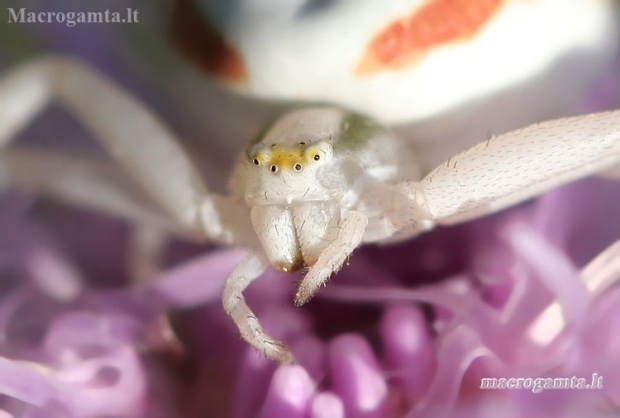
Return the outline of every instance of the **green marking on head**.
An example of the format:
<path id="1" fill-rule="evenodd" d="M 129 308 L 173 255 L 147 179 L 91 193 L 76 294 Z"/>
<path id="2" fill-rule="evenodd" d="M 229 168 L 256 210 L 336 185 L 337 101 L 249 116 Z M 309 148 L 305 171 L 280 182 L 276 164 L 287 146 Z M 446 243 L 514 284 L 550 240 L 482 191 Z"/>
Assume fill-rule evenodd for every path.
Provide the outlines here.
<path id="1" fill-rule="evenodd" d="M 363 115 L 355 113 L 348 113 L 341 123 L 341 128 L 338 137 L 334 139 L 334 151 L 354 150 L 363 146 L 372 138 L 384 132 L 384 128 L 372 119 Z"/>

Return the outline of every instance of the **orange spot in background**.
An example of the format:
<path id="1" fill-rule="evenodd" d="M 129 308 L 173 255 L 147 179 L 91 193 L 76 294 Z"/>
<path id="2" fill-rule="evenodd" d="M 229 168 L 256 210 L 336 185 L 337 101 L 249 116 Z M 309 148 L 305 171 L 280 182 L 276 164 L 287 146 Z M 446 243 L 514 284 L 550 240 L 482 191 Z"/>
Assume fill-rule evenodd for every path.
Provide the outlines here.
<path id="1" fill-rule="evenodd" d="M 370 42 L 356 69 L 356 75 L 361 76 L 370 75 L 381 71 L 398 69 L 414 64 L 433 48 L 450 43 L 465 40 L 471 38 L 485 26 L 502 5 L 502 0 L 431 0 L 413 15 L 395 21 L 379 32 Z"/>

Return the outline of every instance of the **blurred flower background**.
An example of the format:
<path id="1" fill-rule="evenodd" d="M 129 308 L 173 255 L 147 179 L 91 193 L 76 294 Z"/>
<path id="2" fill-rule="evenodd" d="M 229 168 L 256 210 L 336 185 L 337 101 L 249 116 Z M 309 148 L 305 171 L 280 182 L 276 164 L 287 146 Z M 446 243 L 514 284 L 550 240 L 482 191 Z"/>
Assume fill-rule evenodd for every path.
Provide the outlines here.
<path id="1" fill-rule="evenodd" d="M 311 303 L 299 310 L 291 305 L 295 278 L 270 271 L 247 291 L 247 299 L 269 332 L 292 345 L 298 365 L 277 367 L 244 344 L 218 302 L 225 278 L 245 253 L 240 249 L 220 249 L 173 240 L 166 244 L 162 271 L 137 282 L 130 267 L 136 231 L 127 223 L 63 203 L 6 188 L 0 199 L 0 417 L 341 417 L 493 417 L 549 417 L 617 416 L 620 406 L 620 293 L 614 284 L 620 277 L 620 248 L 610 246 L 620 238 L 620 185 L 616 180 L 597 178 L 578 181 L 513 209 L 457 227 L 443 228 L 405 244 L 357 249 L 349 263 Z M 3 70 L 42 53 L 75 54 L 105 72 L 154 110 L 183 138 L 212 189 L 223 190 L 228 168 L 245 141 L 291 104 L 241 96 L 208 79 L 186 61 L 170 38 L 170 18 L 176 5 L 173 1 L 118 0 L 99 2 L 0 1 L 0 12 L 9 7 L 38 11 L 139 10 L 140 24 L 0 24 L 0 64 Z M 59 106 L 50 106 L 17 140 L 18 145 L 39 146 L 58 152 L 106 159 L 105 154 L 87 132 Z M 586 113 L 620 106 L 619 64 L 608 55 L 604 68 L 570 109 L 547 110 L 531 121 L 566 113 Z M 604 376 L 601 390 L 480 390 L 481 377 L 587 377 L 594 373 Z M 475 138 L 530 123 L 504 109 L 501 124 L 484 123 L 485 110 L 500 98 L 481 107 L 474 122 L 485 127 L 466 132 Z M 440 135 L 450 125 L 455 138 L 461 126 L 455 113 L 438 116 L 432 124 L 397 127 L 401 135 Z M 446 157 L 443 146 L 429 147 L 428 156 L 440 151 Z"/>

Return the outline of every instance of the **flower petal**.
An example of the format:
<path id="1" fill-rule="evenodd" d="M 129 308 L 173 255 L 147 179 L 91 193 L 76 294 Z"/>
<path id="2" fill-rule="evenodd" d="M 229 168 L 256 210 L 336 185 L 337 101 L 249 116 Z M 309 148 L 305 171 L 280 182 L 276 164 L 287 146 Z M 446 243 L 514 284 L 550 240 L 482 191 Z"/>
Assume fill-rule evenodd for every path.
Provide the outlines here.
<path id="1" fill-rule="evenodd" d="M 316 395 L 311 402 L 310 413 L 310 418 L 345 418 L 345 410 L 343 402 L 336 394 L 329 392 L 323 392 Z"/>
<path id="2" fill-rule="evenodd" d="M 410 305 L 393 305 L 386 310 L 381 321 L 380 330 L 387 368 L 395 371 L 397 381 L 406 392 L 406 396 L 412 400 L 417 400 L 429 387 L 436 366 L 435 349 L 423 312 L 417 307 Z"/>
<path id="3" fill-rule="evenodd" d="M 315 390 L 315 384 L 303 367 L 295 365 L 291 366 L 284 365 L 278 368 L 274 374 L 262 409 L 262 416 L 266 418 L 301 418 L 305 417 L 309 406 L 309 402 Z"/>
<path id="4" fill-rule="evenodd" d="M 346 334 L 334 338 L 330 343 L 328 350 L 328 355 L 334 392 L 344 401 L 347 417 L 383 417 L 387 415 L 388 401 L 388 388 L 383 376 L 383 373 L 373 352 L 367 341 L 359 335 L 351 334 Z"/>

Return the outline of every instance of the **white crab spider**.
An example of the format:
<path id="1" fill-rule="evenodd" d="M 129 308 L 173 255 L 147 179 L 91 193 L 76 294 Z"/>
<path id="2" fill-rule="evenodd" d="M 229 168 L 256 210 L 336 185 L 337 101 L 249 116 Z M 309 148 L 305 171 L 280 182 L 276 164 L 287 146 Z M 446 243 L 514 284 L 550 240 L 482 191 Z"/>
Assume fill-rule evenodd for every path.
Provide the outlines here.
<path id="1" fill-rule="evenodd" d="M 408 239 L 435 226 L 461 222 L 494 212 L 564 183 L 610 168 L 620 162 L 620 110 L 550 121 L 491 138 L 451 158 L 423 177 L 417 172 L 415 158 L 405 141 L 400 141 L 366 117 L 333 107 L 313 107 L 287 113 L 252 141 L 236 163 L 228 196 L 209 193 L 188 155 L 170 130 L 143 106 L 98 72 L 73 59 L 54 57 L 33 61 L 10 72 L 0 82 L 0 145 L 5 145 L 50 99 L 58 99 L 90 129 L 114 157 L 170 216 L 171 223 L 151 215 L 149 219 L 178 233 L 201 237 L 223 244 L 248 246 L 253 252 L 239 264 L 227 280 L 222 303 L 246 341 L 269 357 L 280 362 L 293 361 L 287 346 L 266 334 L 243 298 L 243 290 L 270 265 L 287 272 L 306 265 L 309 270 L 298 286 L 294 302 L 304 304 L 338 270 L 356 247 L 364 243 Z M 37 160 L 37 155 L 3 150 L 0 165 L 15 183 L 33 187 L 143 222 L 142 210 L 152 215 L 153 210 L 136 202 L 136 197 L 102 172 L 100 177 L 51 157 Z M 67 184 L 74 175 L 86 176 L 81 180 Z"/>

